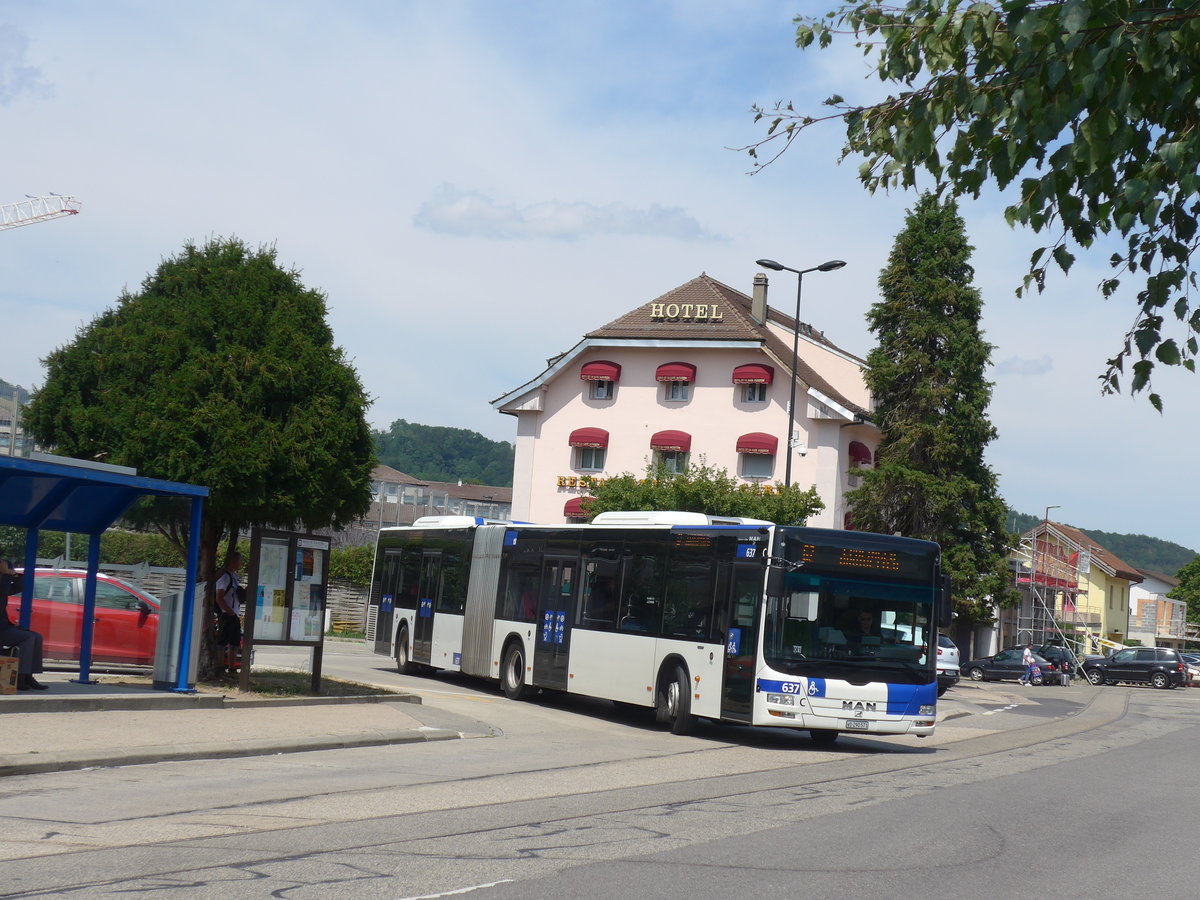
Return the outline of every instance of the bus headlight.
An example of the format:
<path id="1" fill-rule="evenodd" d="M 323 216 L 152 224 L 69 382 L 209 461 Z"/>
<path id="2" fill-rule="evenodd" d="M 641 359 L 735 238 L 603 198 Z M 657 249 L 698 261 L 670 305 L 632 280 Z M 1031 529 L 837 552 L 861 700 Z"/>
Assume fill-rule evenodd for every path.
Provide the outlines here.
<path id="1" fill-rule="evenodd" d="M 918 715 L 925 716 L 936 716 L 936 705 L 921 705 L 919 708 Z"/>
<path id="2" fill-rule="evenodd" d="M 794 695 L 786 694 L 766 694 L 767 703 L 772 704 L 788 706 L 795 706 L 795 699 Z"/>

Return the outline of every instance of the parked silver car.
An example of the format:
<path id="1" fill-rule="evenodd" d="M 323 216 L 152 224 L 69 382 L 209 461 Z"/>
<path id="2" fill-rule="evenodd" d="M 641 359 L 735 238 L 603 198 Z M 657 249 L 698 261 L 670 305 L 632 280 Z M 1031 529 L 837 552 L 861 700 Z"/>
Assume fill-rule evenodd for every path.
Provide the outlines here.
<path id="1" fill-rule="evenodd" d="M 960 680 L 960 653 L 957 647 L 950 638 L 944 635 L 939 635 L 937 653 L 937 678 L 938 684 L 937 695 L 941 696 Z"/>

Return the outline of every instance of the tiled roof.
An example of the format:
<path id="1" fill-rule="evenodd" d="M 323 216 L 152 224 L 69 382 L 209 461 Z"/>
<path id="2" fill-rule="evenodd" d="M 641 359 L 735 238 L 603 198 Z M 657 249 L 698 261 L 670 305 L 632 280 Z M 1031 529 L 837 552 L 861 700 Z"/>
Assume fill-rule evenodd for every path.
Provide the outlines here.
<path id="1" fill-rule="evenodd" d="M 511 503 L 512 495 L 512 487 L 507 487 L 449 482 L 421 480 L 388 466 L 378 465 L 372 471 L 372 479 L 380 482 L 428 487 L 432 492 L 445 493 L 452 497 L 468 500 L 490 501 L 500 503 Z"/>
<path id="2" fill-rule="evenodd" d="M 602 327 L 587 334 L 589 338 L 676 339 L 703 340 L 762 340 L 764 329 L 749 318 L 750 298 L 704 274 L 637 308 Z M 700 316 L 688 315 L 667 319 L 654 313 L 669 306 L 677 306 L 695 313 L 702 307 L 704 311 Z"/>
<path id="3" fill-rule="evenodd" d="M 418 485 L 425 483 L 407 474 L 386 465 L 378 465 L 373 468 L 371 476 L 372 480 L 386 483 Z"/>
<path id="4" fill-rule="evenodd" d="M 1105 567 L 1115 572 L 1116 576 L 1138 584 L 1144 578 L 1136 569 L 1105 548 L 1084 532 L 1073 527 L 1050 521 L 1049 526 L 1077 545 L 1089 551 L 1093 561 L 1098 561 Z"/>
<path id="5" fill-rule="evenodd" d="M 789 366 L 792 356 L 790 343 L 782 339 L 764 324 L 757 323 L 750 316 L 752 298 L 705 274 L 701 275 L 587 334 L 587 338 L 644 340 L 653 339 L 718 340 L 757 340 L 785 366 Z M 800 356 L 796 374 L 800 380 L 860 416 L 869 417 L 869 411 L 848 400 Z M 845 353 L 808 324 L 800 323 L 801 333 L 811 340 L 841 353 Z M 768 319 L 791 332 L 795 327 L 795 319 L 768 305 Z M 680 313 L 692 312 L 691 317 L 666 318 L 661 314 L 668 306 L 677 306 Z"/>

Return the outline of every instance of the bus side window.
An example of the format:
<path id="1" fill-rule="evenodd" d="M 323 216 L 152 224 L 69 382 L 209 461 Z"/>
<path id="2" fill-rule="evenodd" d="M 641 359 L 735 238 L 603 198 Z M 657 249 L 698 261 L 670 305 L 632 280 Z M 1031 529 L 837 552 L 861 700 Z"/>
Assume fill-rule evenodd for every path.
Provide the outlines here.
<path id="1" fill-rule="evenodd" d="M 635 549 L 633 555 L 623 560 L 624 575 L 618 626 L 620 630 L 658 634 L 662 625 L 662 593 L 664 574 L 662 547 L 650 546 Z"/>
<path id="2" fill-rule="evenodd" d="M 663 630 L 664 634 L 691 639 L 708 639 L 712 625 L 715 579 L 714 565 L 710 559 L 705 559 L 706 553 L 692 553 L 683 548 L 675 547 L 667 588 L 667 604 Z"/>
<path id="3" fill-rule="evenodd" d="M 534 622 L 537 616 L 537 605 L 536 600 L 539 583 L 539 573 L 536 568 L 521 566 L 511 566 L 508 571 L 505 589 L 503 597 L 502 618 L 524 622 Z"/>
<path id="4" fill-rule="evenodd" d="M 612 630 L 616 623 L 616 561 L 605 559 L 591 559 L 586 562 L 584 588 L 582 603 L 582 614 L 578 623 L 583 627 L 600 630 Z"/>

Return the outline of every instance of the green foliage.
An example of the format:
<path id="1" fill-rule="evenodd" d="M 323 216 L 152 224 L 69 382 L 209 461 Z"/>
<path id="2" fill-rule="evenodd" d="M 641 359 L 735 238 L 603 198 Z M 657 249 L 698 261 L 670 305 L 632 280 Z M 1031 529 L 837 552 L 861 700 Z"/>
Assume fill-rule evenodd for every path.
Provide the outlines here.
<path id="1" fill-rule="evenodd" d="M 335 548 L 331 551 L 329 577 L 347 581 L 357 585 L 366 587 L 370 584 L 374 559 L 374 545 Z"/>
<path id="2" fill-rule="evenodd" d="M 1178 586 L 1168 594 L 1169 598 L 1186 601 L 1189 622 L 1200 623 L 1200 555 L 1196 555 L 1191 561 L 1178 571 L 1176 577 L 1180 582 Z"/>
<path id="3" fill-rule="evenodd" d="M 38 441 L 66 455 L 136 467 L 145 476 L 209 486 L 201 530 L 201 573 L 211 585 L 220 538 L 259 525 L 316 529 L 346 525 L 369 509 L 369 480 L 374 458 L 365 412 L 369 402 L 355 372 L 336 345 L 326 320 L 325 296 L 303 286 L 297 272 L 281 269 L 273 249 L 251 250 L 238 239 L 211 239 L 200 248 L 190 243 L 144 280 L 138 293 L 124 292 L 112 307 L 81 328 L 72 342 L 46 357 L 47 379 L 26 410 L 25 425 Z M 177 528 L 165 530 L 177 539 L 183 536 Z"/>
<path id="4" fill-rule="evenodd" d="M 643 478 L 626 473 L 601 480 L 588 477 L 583 482 L 591 498 L 583 501 L 583 509 L 590 517 L 601 512 L 618 510 L 643 511 L 681 511 L 705 513 L 711 515 L 757 518 L 783 525 L 801 525 L 813 514 L 824 507 L 814 487 L 804 491 L 795 486 L 739 483 L 724 470 L 711 467 L 702 459 L 699 464 L 691 464 L 684 473 L 673 474 L 661 466 L 649 465 Z"/>
<path id="5" fill-rule="evenodd" d="M 394 422 L 387 432 L 373 432 L 374 445 L 379 462 L 419 479 L 448 482 L 456 482 L 461 478 L 464 482 L 507 487 L 512 485 L 515 450 L 511 443 L 493 441 L 475 432 L 464 429 L 416 424 L 401 419 Z"/>
<path id="6" fill-rule="evenodd" d="M 111 529 L 101 535 L 100 564 L 136 565 L 144 562 L 152 566 L 179 568 L 185 567 L 185 558 L 180 549 L 160 534 Z M 0 544 L 6 557 L 13 559 L 19 564 L 23 563 L 26 535 L 25 529 L 4 525 L 0 530 Z M 37 553 L 38 558 L 52 559 L 65 556 L 67 533 L 55 531 L 40 531 Z M 89 541 L 88 535 L 72 534 L 71 539 L 71 562 L 82 568 L 87 560 Z"/>
<path id="7" fill-rule="evenodd" d="M 988 620 L 990 604 L 1016 601 L 1006 560 L 1013 541 L 1004 528 L 1005 506 L 998 495 L 995 475 L 984 462 L 984 450 L 996 433 L 986 414 L 992 390 L 984 375 L 992 351 L 978 330 L 982 301 L 972 284 L 971 249 L 955 205 L 925 194 L 909 214 L 879 280 L 882 299 L 871 307 L 867 321 L 880 342 L 868 356 L 867 384 L 871 390 L 882 435 L 875 468 L 857 471 L 863 478 L 862 486 L 847 495 L 855 527 L 870 531 L 903 535 L 937 541 L 942 547 L 943 570 L 952 576 L 955 606 L 961 620 L 975 624 Z"/>
<path id="8" fill-rule="evenodd" d="M 985 184 L 1018 188 L 1006 219 L 1050 236 L 1050 242 L 1033 253 L 1020 293 L 1043 288 L 1051 263 L 1066 274 L 1076 258 L 1071 248 L 1087 249 L 1108 237 L 1123 249 L 1109 258 L 1113 273 L 1099 285 L 1104 297 L 1112 296 L 1128 273 L 1138 287 L 1136 320 L 1101 378 L 1104 392 L 1118 392 L 1125 377 L 1132 393 L 1147 388 L 1155 365 L 1181 365 L 1194 372 L 1200 315 L 1190 295 L 1198 274 L 1190 259 L 1197 246 L 1200 180 L 1200 111 L 1194 89 L 1200 78 L 1200 9 L 1185 0 L 911 0 L 902 6 L 845 1 L 821 19 L 797 17 L 796 45 L 828 47 L 837 34 L 851 33 L 882 79 L 900 90 L 879 103 L 856 105 L 835 94 L 824 102 L 835 111 L 819 117 L 797 113 L 791 104 L 777 104 L 773 112 L 755 107 L 756 120 L 769 119 L 767 136 L 746 148 L 752 156 L 772 141 L 776 159 L 807 126 L 839 118 L 847 130 L 841 158 L 861 154 L 860 178 L 869 191 L 914 186 L 922 170 L 956 196 L 978 197 Z M 1151 392 L 1150 402 L 1161 411 L 1161 398 Z"/>

